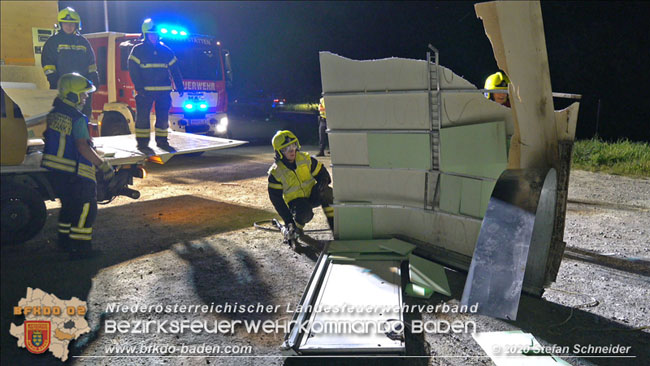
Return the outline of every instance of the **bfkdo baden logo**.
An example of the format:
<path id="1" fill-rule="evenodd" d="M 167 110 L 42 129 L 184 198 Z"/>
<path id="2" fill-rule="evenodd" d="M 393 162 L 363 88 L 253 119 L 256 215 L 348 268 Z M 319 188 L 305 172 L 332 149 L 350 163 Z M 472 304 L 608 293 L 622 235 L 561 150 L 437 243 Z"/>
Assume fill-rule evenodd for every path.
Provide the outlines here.
<path id="1" fill-rule="evenodd" d="M 43 353 L 50 347 L 51 325 L 50 321 L 24 321 L 25 346 L 29 352 L 37 354 Z"/>
<path id="2" fill-rule="evenodd" d="M 69 354 L 68 346 L 71 341 L 77 339 L 83 334 L 91 332 L 85 317 L 87 310 L 86 302 L 74 297 L 69 300 L 62 300 L 55 296 L 38 289 L 27 288 L 27 296 L 19 300 L 18 306 L 14 306 L 13 313 L 14 317 L 24 316 L 25 320 L 22 325 L 11 324 L 10 333 L 18 339 L 17 347 L 26 348 L 30 353 L 41 354 L 49 350 L 52 355 L 66 362 Z"/>

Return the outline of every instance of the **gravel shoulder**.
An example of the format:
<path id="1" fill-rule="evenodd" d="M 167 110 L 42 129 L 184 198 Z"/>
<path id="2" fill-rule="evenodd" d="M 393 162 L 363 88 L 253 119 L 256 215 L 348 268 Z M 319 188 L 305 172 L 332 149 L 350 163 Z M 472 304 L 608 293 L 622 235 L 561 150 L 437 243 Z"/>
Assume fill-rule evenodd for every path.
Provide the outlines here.
<path id="1" fill-rule="evenodd" d="M 205 334 L 106 334 L 101 325 L 108 320 L 193 319 L 215 321 L 284 319 L 292 316 L 285 311 L 287 304 L 298 304 L 314 266 L 314 256 L 299 254 L 282 244 L 280 234 L 253 229 L 252 222 L 276 217 L 267 195 L 267 171 L 273 156 L 266 146 L 245 146 L 206 154 L 200 157 L 176 157 L 164 166 L 147 165 L 149 176 L 134 185 L 143 195 L 136 201 L 121 197 L 100 208 L 95 228 L 94 244 L 103 251 L 99 258 L 71 263 L 64 254 L 56 251 L 54 243 L 58 203 L 48 203 L 48 221 L 43 232 L 22 247 L 2 247 L 2 364 L 59 365 L 51 355 L 38 357 L 16 347 L 15 340 L 8 332 L 10 322 L 22 322 L 12 316 L 11 308 L 25 293 L 26 286 L 37 287 L 63 298 L 75 296 L 87 301 L 90 309 L 87 319 L 97 330 L 70 345 L 72 359 L 67 362 L 76 365 L 204 365 L 208 364 L 229 365 L 333 364 L 328 360 L 298 360 L 281 358 L 279 347 L 284 335 L 238 329 L 233 333 Z M 424 321 L 445 315 L 448 320 L 475 321 L 478 332 L 520 329 L 534 334 L 545 345 L 593 344 L 598 345 L 621 344 L 631 346 L 634 359 L 564 358 L 572 365 L 650 364 L 650 331 L 638 329 L 650 324 L 650 272 L 650 181 L 572 170 L 565 235 L 567 248 L 557 280 L 540 299 L 522 295 L 518 320 L 511 322 L 461 314 L 415 314 Z M 492 364 L 469 334 L 428 334 L 406 340 L 412 353 L 431 357 L 404 360 L 338 359 L 336 364 L 428 364 L 443 365 Z M 154 344 L 182 346 L 204 344 L 250 347 L 250 357 L 182 357 L 91 358 L 86 356 L 106 355 L 107 347 L 117 344 L 144 346 Z M 113 303 L 130 305 L 187 304 L 258 304 L 279 306 L 281 310 L 266 313 L 156 314 L 107 313 L 107 305 Z M 447 270 L 453 297 L 435 295 L 428 301 L 412 300 L 414 304 L 459 304 L 466 274 Z M 322 229 L 328 227 L 321 210 L 315 210 L 315 218 L 306 229 Z M 331 233 L 314 233 L 316 239 L 331 240 Z M 308 146 L 304 150 L 315 153 L 316 146 Z"/>

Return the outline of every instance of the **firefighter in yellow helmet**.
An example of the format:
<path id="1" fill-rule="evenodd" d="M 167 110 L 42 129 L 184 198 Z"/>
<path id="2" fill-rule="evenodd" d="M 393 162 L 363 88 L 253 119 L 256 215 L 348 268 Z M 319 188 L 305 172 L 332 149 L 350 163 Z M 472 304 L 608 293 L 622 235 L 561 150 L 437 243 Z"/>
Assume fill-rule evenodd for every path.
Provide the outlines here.
<path id="1" fill-rule="evenodd" d="M 291 232 L 301 233 L 303 228 L 313 217 L 313 208 L 321 206 L 327 218 L 329 228 L 333 229 L 334 208 L 330 206 L 333 202 L 333 192 L 330 186 L 331 178 L 328 172 L 321 163 L 307 153 L 300 151 L 300 145 L 297 137 L 290 130 L 278 131 L 272 139 L 272 143 L 275 154 L 275 162 L 269 170 L 268 183 L 268 191 L 271 202 Z"/>
<path id="2" fill-rule="evenodd" d="M 184 91 L 182 77 L 175 54 L 169 47 L 160 42 L 157 27 L 151 19 L 146 19 L 142 25 L 143 42 L 133 48 L 129 57 L 128 65 L 129 73 L 137 94 L 135 98 L 136 106 L 136 113 L 135 132 L 138 148 L 144 152 L 151 152 L 149 145 L 151 125 L 149 115 L 155 101 L 155 139 L 158 147 L 169 151 L 175 150 L 168 143 L 168 126 L 169 110 L 171 106 L 171 99 L 172 83 L 170 79 L 170 72 L 180 97 Z"/>
<path id="3" fill-rule="evenodd" d="M 43 47 L 41 58 L 42 67 L 50 85 L 50 89 L 57 89 L 59 78 L 63 75 L 76 72 L 88 79 L 97 86 L 98 82 L 98 76 L 95 55 L 87 39 L 80 34 L 81 26 L 81 19 L 79 15 L 73 8 L 68 7 L 61 10 L 58 14 L 59 29 L 56 34 L 48 39 Z M 90 96 L 83 108 L 83 112 L 86 116 L 91 117 L 92 107 L 92 96 Z"/>
<path id="4" fill-rule="evenodd" d="M 70 253 L 72 258 L 88 256 L 91 252 L 92 226 L 97 213 L 96 182 L 95 165 L 103 172 L 102 179 L 109 181 L 115 173 L 110 164 L 98 156 L 92 144 L 88 130 L 88 118 L 81 111 L 90 93 L 95 91 L 94 84 L 77 72 L 62 75 L 58 82 L 58 95 L 54 101 L 53 108 L 47 116 L 47 126 L 43 135 L 45 142 L 41 166 L 51 171 L 49 177 L 55 192 L 61 201 L 58 226 L 58 245 Z"/>
<path id="5" fill-rule="evenodd" d="M 506 74 L 500 71 L 491 75 L 486 79 L 484 89 L 489 90 L 499 89 L 506 90 L 508 89 L 508 85 L 510 81 Z M 509 98 L 507 93 L 491 92 L 493 93 L 485 92 L 486 99 L 487 98 L 507 107 L 510 107 L 510 103 Z"/>

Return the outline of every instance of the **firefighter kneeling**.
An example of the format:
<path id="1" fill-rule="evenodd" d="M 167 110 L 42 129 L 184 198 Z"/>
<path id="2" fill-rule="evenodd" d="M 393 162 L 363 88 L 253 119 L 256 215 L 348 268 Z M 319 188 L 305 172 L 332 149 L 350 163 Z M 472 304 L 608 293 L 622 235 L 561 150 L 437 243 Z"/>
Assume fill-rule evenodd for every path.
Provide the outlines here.
<path id="1" fill-rule="evenodd" d="M 330 186 L 331 179 L 327 169 L 323 168 L 322 164 L 307 153 L 301 152 L 298 138 L 290 131 L 286 130 L 277 132 L 273 138 L 272 143 L 275 153 L 275 162 L 269 170 L 268 189 L 270 199 L 276 210 L 283 220 L 288 230 L 300 234 L 305 224 L 313 219 L 313 208 L 321 206 L 326 216 L 330 229 L 333 229 L 334 208 L 330 206 L 333 202 L 333 192 Z"/>
<path id="2" fill-rule="evenodd" d="M 77 73 L 67 73 L 58 80 L 58 95 L 54 101 L 53 108 L 47 116 L 47 127 L 44 133 L 45 146 L 41 165 L 52 171 L 50 176 L 55 193 L 61 200 L 58 227 L 58 245 L 70 253 L 72 258 L 86 257 L 91 255 L 92 226 L 97 213 L 96 184 L 95 165 L 103 172 L 103 179 L 109 180 L 115 175 L 112 166 L 98 156 L 92 145 L 88 130 L 88 118 L 81 111 L 90 93 L 97 89 L 89 80 Z"/>

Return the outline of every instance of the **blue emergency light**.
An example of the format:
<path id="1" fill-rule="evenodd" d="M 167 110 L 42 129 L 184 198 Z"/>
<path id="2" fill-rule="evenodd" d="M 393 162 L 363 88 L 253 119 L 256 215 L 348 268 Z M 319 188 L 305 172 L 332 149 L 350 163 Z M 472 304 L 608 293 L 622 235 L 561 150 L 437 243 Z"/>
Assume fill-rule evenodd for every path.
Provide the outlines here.
<path id="1" fill-rule="evenodd" d="M 187 37 L 188 33 L 187 32 L 184 28 L 176 26 L 167 25 L 163 25 L 159 27 L 159 33 L 161 36 L 165 36 L 169 38 L 182 38 Z"/>
<path id="2" fill-rule="evenodd" d="M 195 111 L 198 106 L 198 110 L 205 111 L 208 109 L 208 103 L 204 101 L 186 101 L 183 107 L 185 111 L 190 112 Z"/>

